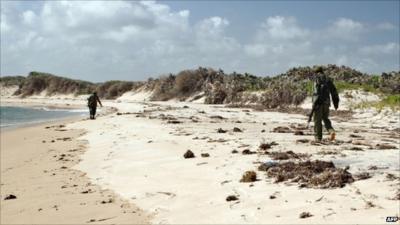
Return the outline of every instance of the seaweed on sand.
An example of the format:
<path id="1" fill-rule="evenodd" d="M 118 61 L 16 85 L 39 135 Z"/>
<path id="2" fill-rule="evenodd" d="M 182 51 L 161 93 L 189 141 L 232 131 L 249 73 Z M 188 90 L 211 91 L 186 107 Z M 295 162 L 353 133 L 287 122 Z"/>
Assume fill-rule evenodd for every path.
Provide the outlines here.
<path id="1" fill-rule="evenodd" d="M 275 182 L 281 182 L 286 181 L 298 183 L 301 187 L 318 188 L 333 188 L 344 187 L 345 184 L 354 182 L 354 177 L 353 179 L 352 174 L 347 171 L 347 169 L 338 168 L 331 162 L 317 160 L 315 161 L 293 162 L 286 162 L 278 163 L 272 166 L 266 168 L 267 176 L 271 178 L 275 178 Z"/>

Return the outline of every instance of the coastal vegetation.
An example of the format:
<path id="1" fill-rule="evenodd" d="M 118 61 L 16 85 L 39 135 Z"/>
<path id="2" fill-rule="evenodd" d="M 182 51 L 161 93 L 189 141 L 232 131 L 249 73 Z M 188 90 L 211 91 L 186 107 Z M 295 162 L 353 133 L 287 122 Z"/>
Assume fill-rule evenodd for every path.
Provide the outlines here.
<path id="1" fill-rule="evenodd" d="M 139 89 L 152 92 L 151 100 L 163 101 L 174 99 L 184 101 L 190 99 L 196 99 L 204 97 L 204 102 L 208 104 L 245 104 L 259 105 L 266 108 L 277 108 L 301 104 L 307 96 L 311 94 L 314 67 L 294 67 L 285 73 L 274 76 L 259 77 L 248 73 L 241 74 L 235 72 L 227 74 L 222 70 L 201 67 L 191 70 L 184 70 L 176 74 L 163 75 L 155 79 L 151 78 L 144 82 L 124 81 L 109 81 L 101 83 L 94 83 L 86 81 L 72 79 L 41 72 L 31 72 L 27 77 L 19 76 L 6 76 L 0 78 L 0 85 L 4 87 L 9 86 L 19 86 L 14 95 L 25 97 L 40 94 L 45 91 L 46 95 L 64 94 L 83 95 L 96 91 L 101 98 L 114 99 L 129 91 L 134 91 Z M 326 65 L 322 67 L 324 73 L 328 75 L 334 80 L 339 92 L 347 90 L 360 90 L 373 93 L 382 96 L 382 100 L 372 105 L 396 107 L 399 103 L 400 87 L 400 72 L 383 73 L 379 75 L 370 75 L 345 66 Z"/>

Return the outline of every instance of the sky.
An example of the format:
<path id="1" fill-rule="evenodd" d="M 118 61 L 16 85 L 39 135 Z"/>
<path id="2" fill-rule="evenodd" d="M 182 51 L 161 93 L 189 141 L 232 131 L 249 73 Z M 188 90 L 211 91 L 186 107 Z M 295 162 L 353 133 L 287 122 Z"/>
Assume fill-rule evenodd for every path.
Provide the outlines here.
<path id="1" fill-rule="evenodd" d="M 222 68 L 227 74 L 235 71 L 241 73 L 247 72 L 259 76 L 269 76 L 283 73 L 293 67 L 332 64 L 349 66 L 363 72 L 377 74 L 400 69 L 400 40 L 399 21 L 400 1 L 210 1 L 114 1 L 1 1 L 1 75 L 26 75 L 31 71 L 41 71 L 77 79 L 99 82 L 110 80 L 145 80 L 150 77 L 157 77 L 164 74 L 177 73 L 182 70 L 203 67 Z"/>

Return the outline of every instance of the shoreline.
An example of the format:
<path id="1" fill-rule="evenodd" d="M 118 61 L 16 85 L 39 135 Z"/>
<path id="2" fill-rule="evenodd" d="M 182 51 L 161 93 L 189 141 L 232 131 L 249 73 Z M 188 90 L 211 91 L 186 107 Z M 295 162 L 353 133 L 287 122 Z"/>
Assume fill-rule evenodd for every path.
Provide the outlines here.
<path id="1" fill-rule="evenodd" d="M 66 103 L 54 102 L 54 99 L 48 99 L 48 102 L 35 102 L 36 99 L 26 98 L 4 98 L 2 97 L 0 101 L 0 106 L 5 107 L 10 107 L 33 108 L 42 108 L 44 107 L 49 109 L 60 110 L 65 110 L 65 111 L 77 109 L 87 110 L 86 115 L 73 115 L 55 118 L 48 120 L 32 121 L 28 123 L 22 123 L 15 126 L 10 126 L 0 127 L 0 132 L 6 132 L 8 131 L 26 127 L 38 126 L 42 124 L 51 123 L 55 123 L 58 121 L 70 121 L 74 122 L 74 121 L 88 117 L 89 111 L 86 105 L 82 103 L 71 103 L 79 99 L 68 99 Z M 102 108 L 97 112 L 97 116 L 101 116 L 109 114 L 116 111 L 115 107 L 107 106 Z M 45 99 L 39 99 L 42 100 L 47 100 Z M 58 101 L 60 100 L 56 99 Z"/>
<path id="2" fill-rule="evenodd" d="M 57 224 L 61 221 L 71 224 L 98 223 L 112 223 L 127 224 L 136 223 L 145 224 L 149 223 L 149 216 L 133 204 L 122 198 L 112 190 L 104 189 L 98 185 L 93 184 L 89 177 L 83 172 L 74 168 L 81 160 L 81 156 L 87 151 L 87 142 L 78 139 L 87 132 L 81 129 L 66 129 L 67 124 L 87 120 L 77 117 L 71 118 L 61 118 L 57 121 L 45 122 L 29 126 L 19 127 L 8 130 L 0 130 L 1 144 L 1 175 L 0 179 L 1 191 L 1 224 L 9 224 L 34 223 L 39 224 L 50 223 Z M 11 194 L 16 195 L 17 199 L 4 200 L 6 196 Z"/>
<path id="3" fill-rule="evenodd" d="M 19 129 L 27 128 L 31 127 L 42 126 L 48 124 L 58 123 L 59 122 L 66 123 L 69 121 L 72 123 L 84 118 L 83 116 L 79 116 L 75 115 L 76 116 L 69 116 L 65 117 L 55 118 L 51 120 L 41 121 L 32 121 L 27 123 L 23 123 L 15 125 L 0 127 L 0 133 L 12 131 Z"/>

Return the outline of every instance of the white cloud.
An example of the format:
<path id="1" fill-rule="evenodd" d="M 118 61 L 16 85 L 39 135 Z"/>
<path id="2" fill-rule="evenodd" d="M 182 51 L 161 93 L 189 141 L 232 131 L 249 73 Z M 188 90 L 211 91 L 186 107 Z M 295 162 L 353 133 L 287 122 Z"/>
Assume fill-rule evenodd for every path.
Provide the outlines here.
<path id="1" fill-rule="evenodd" d="M 297 51 L 302 51 L 299 49 L 307 48 L 308 43 L 306 38 L 310 35 L 310 31 L 304 28 L 300 27 L 297 23 L 295 18 L 291 17 L 273 16 L 274 17 L 269 17 L 263 22 L 261 24 L 256 32 L 255 37 L 252 43 L 249 43 L 244 46 L 244 51 L 250 56 L 255 57 L 259 57 L 269 55 L 284 55 L 288 52 Z"/>
<path id="2" fill-rule="evenodd" d="M 272 16 L 260 21 L 255 31 L 244 35 L 251 41 L 241 42 L 239 37 L 228 35 L 232 26 L 237 26 L 226 18 L 217 15 L 190 22 L 189 18 L 191 14 L 188 10 L 173 10 L 163 2 L 146 1 L 142 2 L 130 1 L 46 1 L 39 4 L 38 10 L 9 7 L 9 2 L 3 3 L 1 13 L 1 74 L 26 74 L 30 71 L 35 70 L 48 72 L 96 81 L 112 79 L 140 80 L 152 76 L 200 66 L 210 66 L 228 71 L 248 72 L 260 75 L 271 75 L 286 71 L 290 66 L 335 63 L 357 66 L 367 71 L 380 71 L 389 70 L 399 64 L 393 61 L 399 56 L 397 43 L 373 45 L 359 44 L 354 37 L 362 40 L 361 33 L 367 29 L 363 23 L 347 18 L 340 18 L 323 28 L 313 30 L 300 24 L 295 17 Z"/>
<path id="3" fill-rule="evenodd" d="M 36 19 L 36 15 L 33 11 L 29 10 L 24 12 L 23 11 L 22 17 L 23 23 L 27 25 L 30 25 L 34 23 Z"/>
<path id="4" fill-rule="evenodd" d="M 384 23 L 380 23 L 375 27 L 380 30 L 385 30 L 390 31 L 396 29 L 396 26 L 391 23 L 387 22 L 382 22 Z"/>
<path id="5" fill-rule="evenodd" d="M 361 47 L 359 51 L 360 51 L 360 53 L 368 55 L 379 55 L 390 54 L 394 55 L 399 54 L 400 48 L 400 47 L 399 43 L 390 42 L 390 43 L 374 45 L 370 45 Z"/>
<path id="6" fill-rule="evenodd" d="M 345 18 L 340 18 L 336 20 L 333 25 L 336 29 L 340 30 L 351 31 L 360 31 L 362 28 L 363 30 L 363 25 L 359 22 L 355 21 L 351 19 Z"/>
<path id="7" fill-rule="evenodd" d="M 258 32 L 258 37 L 256 38 L 263 39 L 278 39 L 276 40 L 286 39 L 305 38 L 309 34 L 309 30 L 299 27 L 295 18 L 291 17 L 273 16 L 275 17 L 269 17 L 261 24 L 261 28 Z"/>
<path id="8" fill-rule="evenodd" d="M 5 15 L 1 14 L 1 21 L 0 26 L 1 32 L 7 32 L 10 28 L 7 22 L 7 19 Z"/>
<path id="9" fill-rule="evenodd" d="M 334 21 L 325 33 L 327 35 L 330 37 L 338 38 L 339 39 L 350 40 L 355 41 L 359 39 L 359 35 L 364 31 L 365 31 L 365 25 L 357 21 L 347 18 L 338 18 L 338 19 Z"/>

